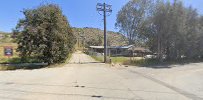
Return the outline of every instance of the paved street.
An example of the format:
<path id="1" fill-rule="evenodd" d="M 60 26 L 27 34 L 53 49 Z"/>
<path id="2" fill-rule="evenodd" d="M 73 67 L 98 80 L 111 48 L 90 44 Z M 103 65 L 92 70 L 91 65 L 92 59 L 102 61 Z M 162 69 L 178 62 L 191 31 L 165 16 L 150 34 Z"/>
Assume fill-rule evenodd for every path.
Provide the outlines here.
<path id="1" fill-rule="evenodd" d="M 99 63 L 94 60 L 90 57 L 77 51 L 72 57 L 69 64 L 59 68 L 48 68 L 32 70 L 0 71 L 0 100 L 203 100 L 203 63 L 190 64 L 186 65 L 179 65 L 169 66 L 165 68 L 140 68 L 131 66 L 127 67 L 117 65 L 112 68 L 110 65 Z"/>

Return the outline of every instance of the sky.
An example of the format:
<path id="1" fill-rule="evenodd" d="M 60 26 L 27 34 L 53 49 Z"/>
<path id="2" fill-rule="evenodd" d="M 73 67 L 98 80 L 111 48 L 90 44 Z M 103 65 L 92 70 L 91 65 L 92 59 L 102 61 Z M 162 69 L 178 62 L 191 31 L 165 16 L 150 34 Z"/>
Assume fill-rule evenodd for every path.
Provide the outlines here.
<path id="1" fill-rule="evenodd" d="M 103 16 L 100 15 L 96 10 L 96 4 L 106 2 L 107 4 L 111 4 L 112 6 L 113 11 L 111 15 L 107 17 L 107 30 L 110 31 L 117 31 L 119 30 L 115 28 L 116 16 L 118 12 L 129 0 L 2 0 L 0 4 L 0 31 L 7 32 L 11 32 L 13 28 L 15 28 L 16 25 L 19 19 L 24 17 L 21 11 L 28 8 L 30 9 L 35 8 L 42 4 L 51 3 L 58 4 L 61 8 L 63 12 L 63 13 L 68 19 L 72 27 L 79 27 L 81 28 L 86 27 L 90 27 L 103 29 Z M 203 15 L 203 10 L 202 3 L 203 5 L 203 0 L 181 0 L 184 2 L 185 6 L 189 6 L 190 5 L 194 8 L 196 8 L 199 13 Z"/>

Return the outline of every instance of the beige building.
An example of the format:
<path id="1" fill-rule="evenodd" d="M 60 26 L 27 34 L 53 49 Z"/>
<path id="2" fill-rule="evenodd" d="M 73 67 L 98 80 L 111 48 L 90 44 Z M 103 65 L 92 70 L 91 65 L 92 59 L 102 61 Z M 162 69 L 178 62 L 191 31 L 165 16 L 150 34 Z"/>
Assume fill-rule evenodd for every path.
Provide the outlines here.
<path id="1" fill-rule="evenodd" d="M 108 49 L 108 55 L 115 56 L 127 56 L 131 57 L 129 56 L 134 56 L 141 57 L 146 55 L 152 53 L 149 49 L 142 47 L 136 47 L 133 45 L 130 45 L 126 46 L 109 46 Z M 104 46 L 90 46 L 88 52 L 89 50 L 89 54 L 98 55 L 103 55 L 104 50 Z"/>

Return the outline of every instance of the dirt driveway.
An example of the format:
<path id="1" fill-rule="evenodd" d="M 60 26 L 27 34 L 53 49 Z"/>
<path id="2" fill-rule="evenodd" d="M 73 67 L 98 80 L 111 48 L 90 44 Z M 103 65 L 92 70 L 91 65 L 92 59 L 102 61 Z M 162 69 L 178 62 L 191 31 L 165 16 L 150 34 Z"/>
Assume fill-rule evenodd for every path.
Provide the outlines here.
<path id="1" fill-rule="evenodd" d="M 203 64 L 200 63 L 196 64 L 170 66 L 167 68 L 158 68 L 160 69 L 148 68 L 126 67 L 122 66 L 110 67 L 110 65 L 99 63 L 94 60 L 90 57 L 77 51 L 71 58 L 70 63 L 60 68 L 48 68 L 32 70 L 3 71 L 0 72 L 0 100 L 203 100 Z"/>

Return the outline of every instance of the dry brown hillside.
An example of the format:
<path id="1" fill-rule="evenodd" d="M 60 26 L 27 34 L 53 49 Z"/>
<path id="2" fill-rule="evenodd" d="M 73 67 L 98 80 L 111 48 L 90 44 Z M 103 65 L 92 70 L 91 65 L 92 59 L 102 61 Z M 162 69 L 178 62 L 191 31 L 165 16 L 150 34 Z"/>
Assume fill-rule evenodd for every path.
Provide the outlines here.
<path id="1" fill-rule="evenodd" d="M 12 42 L 13 39 L 11 37 L 11 33 L 1 32 L 0 30 L 0 43 L 8 43 Z"/>
<path id="2" fill-rule="evenodd" d="M 96 46 L 103 45 L 103 38 L 104 38 L 103 34 L 103 30 L 102 30 L 95 28 L 73 28 L 73 31 L 77 39 L 80 40 L 81 45 L 84 41 L 86 47 L 92 45 L 92 46 Z M 127 45 L 128 42 L 126 36 L 125 38 L 122 34 L 114 32 L 109 31 L 107 32 L 108 40 L 108 45 L 113 46 L 120 46 Z"/>

